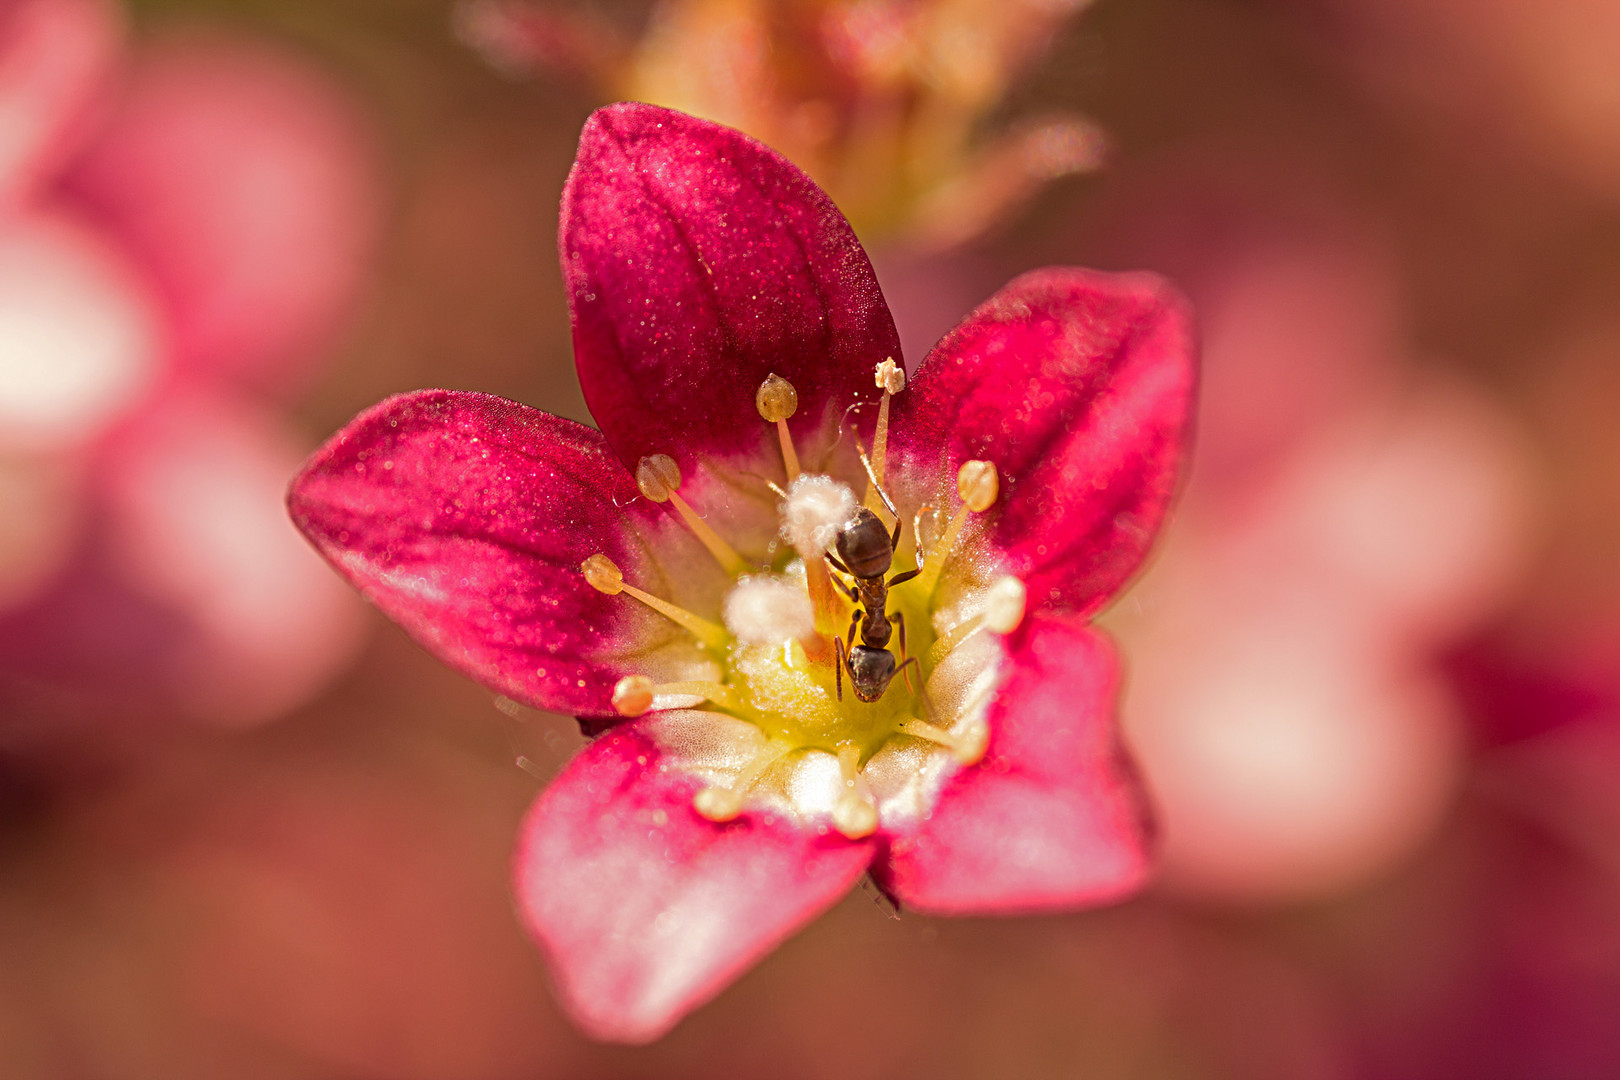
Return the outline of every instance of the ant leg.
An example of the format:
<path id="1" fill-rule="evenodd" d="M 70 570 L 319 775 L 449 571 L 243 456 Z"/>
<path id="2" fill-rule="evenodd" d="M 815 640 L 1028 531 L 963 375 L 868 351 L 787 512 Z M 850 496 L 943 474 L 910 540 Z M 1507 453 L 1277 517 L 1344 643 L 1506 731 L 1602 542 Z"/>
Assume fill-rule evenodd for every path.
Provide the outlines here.
<path id="1" fill-rule="evenodd" d="M 909 581 L 921 574 L 921 566 L 894 576 L 887 581 L 887 586 L 891 588 Z"/>
<path id="2" fill-rule="evenodd" d="M 855 576 L 841 560 L 830 552 L 825 552 L 823 557 L 837 570 L 851 577 Z"/>
<path id="3" fill-rule="evenodd" d="M 924 704 L 925 711 L 931 716 L 933 711 L 925 691 L 914 690 L 911 685 L 910 668 L 916 667 L 919 683 L 921 685 L 921 672 L 919 660 L 915 657 L 910 657 L 900 664 L 898 671 L 902 676 L 908 691 L 915 696 L 920 696 Z"/>
<path id="4" fill-rule="evenodd" d="M 886 616 L 897 627 L 899 652 L 902 663 L 906 660 L 906 635 L 904 617 L 903 613 L 897 612 Z"/>
<path id="5" fill-rule="evenodd" d="M 858 608 L 852 612 L 850 624 L 847 634 L 852 646 L 856 640 L 855 635 L 857 626 L 863 614 L 862 609 Z"/>
<path id="6" fill-rule="evenodd" d="M 858 605 L 860 602 L 860 596 L 857 588 L 837 578 L 831 578 L 835 586 L 853 602 Z"/>
<path id="7" fill-rule="evenodd" d="M 842 673 L 844 665 L 844 647 L 842 639 L 835 636 L 835 683 L 837 700 L 841 702 L 842 698 Z M 853 672 L 851 676 L 853 683 Z"/>

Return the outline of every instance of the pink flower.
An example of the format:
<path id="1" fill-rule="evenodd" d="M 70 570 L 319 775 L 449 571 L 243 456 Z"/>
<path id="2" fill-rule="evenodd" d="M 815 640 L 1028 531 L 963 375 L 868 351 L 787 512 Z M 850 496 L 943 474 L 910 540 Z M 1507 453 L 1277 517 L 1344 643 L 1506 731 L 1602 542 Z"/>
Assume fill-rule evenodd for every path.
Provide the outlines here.
<path id="1" fill-rule="evenodd" d="M 1165 511 L 1181 456 L 1195 373 L 1189 312 L 1160 278 L 1051 268 L 1016 279 L 945 338 L 907 384 L 894 327 L 865 254 L 828 197 L 786 160 L 733 130 L 652 106 L 622 103 L 589 120 L 563 199 L 560 245 L 581 382 L 600 432 L 495 397 L 441 390 L 400 395 L 361 415 L 319 451 L 289 493 L 294 520 L 343 574 L 437 655 L 503 695 L 578 717 L 597 737 L 539 798 L 523 827 L 514 871 L 524 919 L 550 958 L 564 1005 L 591 1035 L 632 1042 L 656 1038 L 869 873 L 900 905 L 941 914 L 1055 911 L 1116 900 L 1140 887 L 1149 869 L 1143 800 L 1112 723 L 1119 668 L 1111 645 L 1088 622 L 1137 568 Z M 921 566 L 921 575 L 888 589 L 892 658 L 913 660 L 873 702 L 859 700 L 833 653 L 851 639 L 851 605 L 822 555 L 874 489 L 857 451 L 864 447 L 901 520 L 893 573 Z M 864 502 L 891 522 L 876 491 Z"/>
<path id="2" fill-rule="evenodd" d="M 55 738 L 69 720 L 191 719 L 246 726 L 308 701 L 354 655 L 364 630 L 363 613 L 289 527 L 279 505 L 284 476 L 303 455 L 299 440 L 266 405 L 304 384 L 351 317 L 369 269 L 381 194 L 369 124 L 340 86 L 295 56 L 249 39 L 194 31 L 126 44 L 120 10 L 107 0 L 20 0 L 0 6 L 0 692 L 31 707 L 9 709 L 3 723 L 9 741 L 41 715 L 40 733 Z"/>

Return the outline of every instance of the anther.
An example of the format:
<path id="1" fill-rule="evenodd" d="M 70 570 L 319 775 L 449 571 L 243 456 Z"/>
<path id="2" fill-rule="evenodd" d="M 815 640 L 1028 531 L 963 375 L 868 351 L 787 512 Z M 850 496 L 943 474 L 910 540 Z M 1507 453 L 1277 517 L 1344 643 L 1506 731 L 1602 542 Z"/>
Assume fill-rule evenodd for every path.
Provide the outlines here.
<path id="1" fill-rule="evenodd" d="M 698 791 L 693 798 L 693 808 L 699 815 L 712 822 L 723 823 L 733 820 L 740 814 L 745 798 L 763 775 L 790 748 L 772 743 L 750 759 L 740 772 L 729 784 L 709 786 Z"/>
<path id="2" fill-rule="evenodd" d="M 815 637 L 815 618 L 812 602 L 803 583 L 784 575 L 757 574 L 743 576 L 726 597 L 723 608 L 723 621 L 734 637 L 745 644 L 772 644 L 790 640 L 809 641 Z"/>
<path id="3" fill-rule="evenodd" d="M 682 478 L 677 462 L 667 455 L 655 454 L 641 458 L 636 470 L 636 482 L 641 494 L 654 503 L 670 502 L 685 525 L 716 559 L 727 573 L 735 577 L 748 567 L 735 550 L 706 523 L 678 493 Z"/>
<path id="4" fill-rule="evenodd" d="M 853 493 L 846 485 L 819 474 L 807 474 L 799 477 L 790 485 L 781 507 L 781 534 L 804 558 L 807 588 L 814 608 L 816 630 L 829 637 L 835 632 L 843 611 L 822 557 L 833 545 L 840 530 L 855 514 L 857 507 Z"/>
<path id="5" fill-rule="evenodd" d="M 1009 634 L 1022 622 L 1026 604 L 1026 588 L 1017 577 L 1006 575 L 995 581 L 984 593 L 984 607 L 982 611 L 957 623 L 935 640 L 929 651 L 930 666 L 937 664 L 968 637 L 982 628 L 996 634 Z"/>
<path id="6" fill-rule="evenodd" d="M 763 419 L 776 425 L 788 479 L 790 483 L 800 475 L 799 461 L 786 421 L 796 413 L 798 405 L 796 389 L 785 379 L 771 372 L 756 391 L 756 408 Z"/>
<path id="7" fill-rule="evenodd" d="M 698 697 L 723 707 L 734 708 L 738 705 L 730 689 L 723 684 L 706 681 L 687 681 L 658 684 L 645 675 L 630 675 L 622 678 L 616 683 L 612 693 L 611 702 L 616 712 L 627 717 L 641 716 L 652 709 L 659 698 L 678 697 Z"/>
<path id="8" fill-rule="evenodd" d="M 985 512 L 995 502 L 999 492 L 999 477 L 994 463 L 982 460 L 969 460 L 962 465 L 958 472 L 957 485 L 959 495 L 967 509 L 977 513 Z"/>
<path id="9" fill-rule="evenodd" d="M 1006 575 L 994 582 L 986 592 L 986 606 L 982 616 L 985 628 L 994 633 L 1005 635 L 1015 630 L 1022 620 L 1026 609 L 1027 591 L 1022 581 L 1015 576 Z"/>
<path id="10" fill-rule="evenodd" d="M 953 733 L 921 720 L 914 719 L 901 726 L 900 730 L 906 734 L 938 744 L 950 750 L 953 758 L 959 765 L 970 766 L 981 761 L 988 747 L 989 735 L 988 725 L 981 720 L 971 721 L 961 733 Z"/>
<path id="11" fill-rule="evenodd" d="M 930 547 L 921 572 L 917 592 L 923 596 L 930 596 L 965 524 L 969 513 L 982 513 L 993 506 L 999 494 L 999 475 L 994 463 L 983 460 L 968 460 L 958 469 L 957 488 L 963 504 L 953 517 L 939 541 Z"/>
<path id="12" fill-rule="evenodd" d="M 607 595 L 627 594 L 685 628 L 706 645 L 717 650 L 723 648 L 727 641 L 727 634 L 723 627 L 625 582 L 620 568 L 604 554 L 596 553 L 582 562 L 581 570 L 587 581 L 592 587 Z"/>
<path id="13" fill-rule="evenodd" d="M 890 357 L 877 364 L 874 372 L 876 387 L 884 392 L 879 405 L 871 462 L 873 476 L 862 502 L 881 517 L 885 513 L 877 489 L 885 480 L 886 454 L 891 397 L 903 389 L 906 382 L 905 370 Z"/>
<path id="14" fill-rule="evenodd" d="M 879 824 L 876 806 L 858 788 L 859 749 L 851 744 L 839 747 L 838 756 L 844 787 L 832 810 L 832 820 L 835 828 L 848 839 L 857 840 L 873 834 Z"/>

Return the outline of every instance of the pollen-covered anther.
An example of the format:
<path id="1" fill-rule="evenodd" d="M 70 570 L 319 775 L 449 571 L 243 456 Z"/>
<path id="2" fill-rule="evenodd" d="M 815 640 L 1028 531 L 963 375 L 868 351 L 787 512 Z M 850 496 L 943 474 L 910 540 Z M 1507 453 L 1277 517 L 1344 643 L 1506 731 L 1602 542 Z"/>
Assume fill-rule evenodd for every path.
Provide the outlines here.
<path id="1" fill-rule="evenodd" d="M 711 785 L 700 790 L 693 796 L 693 808 L 699 815 L 712 822 L 721 823 L 732 821 L 741 813 L 747 796 L 767 770 L 781 758 L 788 748 L 771 742 L 748 760 L 735 778 L 729 784 Z"/>
<path id="2" fill-rule="evenodd" d="M 923 595 L 931 594 L 967 520 L 969 513 L 983 513 L 993 506 L 999 495 L 999 475 L 994 463 L 984 460 L 968 460 L 958 469 L 957 489 L 963 505 L 952 518 L 943 535 L 928 551 L 919 576 L 917 591 Z"/>
<path id="3" fill-rule="evenodd" d="M 791 484 L 781 505 L 781 535 L 809 562 L 820 559 L 833 545 L 839 532 L 856 516 L 857 504 L 853 493 L 848 486 L 823 475 L 805 474 Z"/>
<path id="4" fill-rule="evenodd" d="M 700 789 L 693 799 L 693 807 L 699 815 L 712 822 L 723 823 L 733 820 L 738 816 L 742 808 L 743 796 L 731 788 L 725 787 L 714 786 Z"/>
<path id="5" fill-rule="evenodd" d="M 958 622 L 934 641 L 929 653 L 929 666 L 937 664 L 968 637 L 982 629 L 1004 635 L 1012 632 L 1022 622 L 1027 602 L 1027 591 L 1021 580 L 1011 575 L 1005 575 L 994 582 L 984 593 L 984 607 L 980 612 Z"/>
<path id="6" fill-rule="evenodd" d="M 802 583 L 784 575 L 757 574 L 743 576 L 727 596 L 723 609 L 723 622 L 734 637 L 745 644 L 774 644 L 792 640 L 804 641 L 815 637 L 814 610 L 805 587 Z"/>
<path id="7" fill-rule="evenodd" d="M 904 369 L 890 357 L 877 364 L 875 370 L 875 380 L 877 388 L 889 395 L 899 393 L 905 387 L 906 379 Z"/>
<path id="8" fill-rule="evenodd" d="M 832 821 L 835 828 L 848 839 L 855 840 L 863 839 L 875 832 L 878 824 L 878 814 L 876 808 L 870 800 L 851 791 L 841 796 L 834 806 L 832 813 Z"/>
<path id="9" fill-rule="evenodd" d="M 616 683 L 612 692 L 611 702 L 616 712 L 623 716 L 630 717 L 639 717 L 651 709 L 655 694 L 655 684 L 651 678 L 641 675 L 630 675 L 622 678 Z"/>
<path id="10" fill-rule="evenodd" d="M 876 365 L 874 374 L 877 388 L 883 391 L 878 413 L 872 454 L 868 465 L 871 480 L 862 503 L 882 517 L 885 508 L 877 490 L 885 479 L 890 403 L 891 397 L 903 389 L 906 382 L 904 369 L 889 356 Z M 886 525 L 892 519 L 885 518 Z"/>
<path id="11" fill-rule="evenodd" d="M 621 569 L 604 554 L 598 553 L 587 558 L 581 565 L 581 570 L 588 583 L 598 591 L 608 595 L 617 595 L 622 591 L 624 584 Z"/>
<path id="12" fill-rule="evenodd" d="M 995 503 L 999 493 L 999 475 L 993 462 L 981 460 L 968 460 L 959 468 L 957 480 L 958 493 L 964 504 L 971 512 L 982 513 Z"/>
<path id="13" fill-rule="evenodd" d="M 1015 576 L 1007 575 L 996 580 L 985 593 L 986 605 L 982 616 L 984 627 L 991 632 L 1004 635 L 1013 632 L 1021 622 L 1026 609 L 1027 591 L 1022 581 Z"/>
<path id="14" fill-rule="evenodd" d="M 860 790 L 859 767 L 861 754 L 857 747 L 847 744 L 840 747 L 837 754 L 844 788 L 832 809 L 832 822 L 835 828 L 848 839 L 857 840 L 873 834 L 878 824 L 878 813 L 871 799 Z"/>
<path id="15" fill-rule="evenodd" d="M 924 721 L 914 719 L 901 726 L 900 730 L 906 734 L 938 744 L 950 750 L 953 760 L 964 766 L 971 766 L 981 761 L 987 749 L 990 734 L 988 725 L 982 720 L 971 721 L 959 732 L 950 732 Z"/>
<path id="16" fill-rule="evenodd" d="M 655 503 L 670 503 L 688 528 L 729 574 L 736 575 L 746 569 L 746 564 L 734 549 L 707 524 L 677 492 L 683 478 L 678 465 L 669 455 L 655 454 L 643 457 L 638 463 L 635 476 L 638 488 L 643 496 Z"/>
<path id="17" fill-rule="evenodd" d="M 770 373 L 756 392 L 756 408 L 763 419 L 777 426 L 779 438 L 788 480 L 792 483 L 800 474 L 800 465 L 786 421 L 796 413 L 798 405 L 797 391 L 792 384 L 774 373 Z"/>
<path id="18" fill-rule="evenodd" d="M 623 594 L 628 595 L 682 626 L 710 648 L 722 649 L 729 638 L 723 627 L 626 582 L 619 567 L 603 553 L 595 553 L 581 563 L 581 572 L 592 587 L 609 596 Z"/>
<path id="19" fill-rule="evenodd" d="M 649 677 L 642 675 L 628 675 L 617 681 L 610 700 L 616 712 L 625 717 L 638 717 L 658 706 L 658 698 L 699 698 L 727 707 L 736 707 L 736 701 L 731 689 L 723 684 L 707 681 L 685 681 L 669 683 L 656 683 Z"/>

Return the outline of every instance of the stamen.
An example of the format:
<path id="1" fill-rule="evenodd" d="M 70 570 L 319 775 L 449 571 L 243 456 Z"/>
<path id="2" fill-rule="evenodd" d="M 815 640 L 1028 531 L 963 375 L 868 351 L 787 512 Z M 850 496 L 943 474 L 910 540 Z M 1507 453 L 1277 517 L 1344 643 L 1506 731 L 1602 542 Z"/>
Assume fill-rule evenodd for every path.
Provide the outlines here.
<path id="1" fill-rule="evenodd" d="M 931 596 L 944 565 L 956 543 L 970 513 L 982 513 L 994 505 L 999 493 L 999 477 L 995 466 L 992 462 L 981 460 L 969 460 L 960 467 L 957 480 L 958 492 L 963 504 L 949 524 L 943 536 L 929 549 L 918 581 L 917 592 L 924 597 Z"/>
<path id="2" fill-rule="evenodd" d="M 722 684 L 708 681 L 687 681 L 658 684 L 645 675 L 628 675 L 617 682 L 612 693 L 612 705 L 620 715 L 628 717 L 641 716 L 652 709 L 658 697 L 668 696 L 699 697 L 726 708 L 739 708 L 738 703 L 730 688 Z"/>
<path id="3" fill-rule="evenodd" d="M 982 760 L 988 746 L 989 728 L 982 720 L 971 721 L 961 734 L 954 734 L 924 721 L 914 719 L 901 726 L 900 730 L 906 734 L 944 746 L 951 751 L 953 759 L 963 766 L 975 765 Z"/>
<path id="4" fill-rule="evenodd" d="M 807 474 L 799 477 L 791 485 L 781 507 L 781 534 L 802 556 L 805 564 L 807 586 L 815 612 L 815 628 L 825 636 L 837 632 L 843 611 L 823 557 L 832 546 L 839 532 L 855 514 L 857 507 L 853 492 L 845 485 L 823 475 Z"/>
<path id="5" fill-rule="evenodd" d="M 871 460 L 872 478 L 863 498 L 863 504 L 881 517 L 885 517 L 885 509 L 876 489 L 884 482 L 890 406 L 890 398 L 904 388 L 906 380 L 904 369 L 890 357 L 875 366 L 875 380 L 877 387 L 883 391 L 878 414 Z"/>
<path id="6" fill-rule="evenodd" d="M 715 823 L 724 823 L 735 819 L 740 813 L 746 796 L 768 769 L 791 748 L 773 742 L 749 761 L 738 775 L 727 785 L 717 785 L 704 788 L 697 792 L 693 799 L 693 807 L 699 815 Z"/>
<path id="7" fill-rule="evenodd" d="M 800 476 L 800 464 L 786 421 L 796 412 L 798 403 L 796 390 L 789 381 L 771 372 L 756 392 L 756 407 L 763 420 L 776 424 L 788 480 L 790 484 Z"/>
<path id="8" fill-rule="evenodd" d="M 725 628 L 625 582 L 620 568 L 604 554 L 597 553 L 584 560 L 580 569 L 591 587 L 607 595 L 627 594 L 685 628 L 706 645 L 717 650 L 723 649 L 728 639 Z"/>
<path id="9" fill-rule="evenodd" d="M 985 606 L 983 611 L 959 622 L 934 641 L 929 654 L 929 667 L 936 665 L 967 637 L 982 628 L 996 634 L 1010 634 L 1022 620 L 1026 604 L 1026 588 L 1017 577 L 1006 575 L 995 582 L 985 591 Z"/>
<path id="10" fill-rule="evenodd" d="M 682 479 L 677 463 L 668 455 L 656 454 L 641 458 L 636 471 L 637 485 L 642 494 L 651 501 L 657 503 L 669 502 L 689 529 L 730 575 L 734 576 L 746 571 L 747 565 L 733 548 L 725 541 L 698 515 L 677 491 Z"/>
<path id="11" fill-rule="evenodd" d="M 846 744 L 838 749 L 838 758 L 845 789 L 835 803 L 832 813 L 833 824 L 846 838 L 857 841 L 875 832 L 878 822 L 877 810 L 870 799 L 858 791 L 859 747 Z"/>

